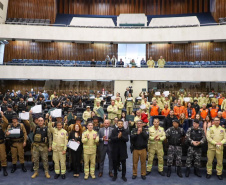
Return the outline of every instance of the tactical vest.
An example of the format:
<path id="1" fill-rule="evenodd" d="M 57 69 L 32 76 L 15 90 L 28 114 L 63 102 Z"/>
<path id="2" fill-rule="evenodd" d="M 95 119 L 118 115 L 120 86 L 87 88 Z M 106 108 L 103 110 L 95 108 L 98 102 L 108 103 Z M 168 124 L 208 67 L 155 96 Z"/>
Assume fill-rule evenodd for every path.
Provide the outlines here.
<path id="1" fill-rule="evenodd" d="M 5 138 L 5 134 L 3 130 L 2 129 L 2 125 L 0 123 L 0 140 L 4 140 Z"/>
<path id="2" fill-rule="evenodd" d="M 170 138 L 168 139 L 169 145 L 178 146 L 182 145 L 181 144 L 182 137 L 182 133 L 180 129 L 175 130 L 177 129 L 171 129 L 170 132 Z"/>
<path id="3" fill-rule="evenodd" d="M 35 129 L 33 141 L 36 143 L 48 143 L 48 128 L 46 127 L 42 127 L 42 128 L 38 126 L 36 126 L 36 129 Z"/>
<path id="4" fill-rule="evenodd" d="M 190 135 L 191 140 L 196 141 L 201 141 L 202 139 L 202 131 L 200 129 L 196 130 L 197 129 L 192 129 Z M 199 146 L 195 146 L 197 147 L 201 147 L 200 144 Z"/>
<path id="5" fill-rule="evenodd" d="M 18 110 L 21 111 L 25 110 L 26 109 L 26 105 L 25 102 L 19 102 L 18 105 Z"/>
<path id="6" fill-rule="evenodd" d="M 20 122 L 17 126 L 18 127 L 14 127 L 12 124 L 11 129 L 20 129 L 20 135 L 16 137 L 12 137 L 9 139 L 17 139 L 25 137 L 24 136 L 23 130 L 21 128 Z"/>

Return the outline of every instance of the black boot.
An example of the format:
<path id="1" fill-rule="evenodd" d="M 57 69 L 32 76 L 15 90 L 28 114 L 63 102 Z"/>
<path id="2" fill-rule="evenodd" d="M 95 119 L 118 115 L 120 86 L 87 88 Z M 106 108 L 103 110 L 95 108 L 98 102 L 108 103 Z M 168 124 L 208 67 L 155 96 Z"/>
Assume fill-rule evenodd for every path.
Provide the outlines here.
<path id="1" fill-rule="evenodd" d="M 49 167 L 49 171 L 53 171 L 54 169 L 54 162 L 52 162 L 52 163 Z"/>
<path id="2" fill-rule="evenodd" d="M 170 177 L 171 175 L 171 166 L 168 166 L 167 177 Z"/>
<path id="3" fill-rule="evenodd" d="M 11 172 L 12 173 L 14 173 L 15 172 L 17 168 L 16 164 L 13 164 L 13 166 Z"/>
<path id="4" fill-rule="evenodd" d="M 190 168 L 188 167 L 187 166 L 185 176 L 188 177 L 189 177 L 190 173 Z"/>
<path id="5" fill-rule="evenodd" d="M 3 174 L 4 176 L 8 176 L 8 174 L 6 170 L 6 167 L 3 167 Z"/>
<path id="6" fill-rule="evenodd" d="M 194 174 L 199 177 L 202 177 L 200 172 L 199 168 L 195 167 L 194 170 Z"/>
<path id="7" fill-rule="evenodd" d="M 24 165 L 25 164 L 21 164 L 21 168 L 23 172 L 27 172 L 27 170 Z"/>
<path id="8" fill-rule="evenodd" d="M 59 179 L 57 178 L 61 175 L 59 174 L 55 174 L 54 179 Z"/>
<path id="9" fill-rule="evenodd" d="M 182 167 L 177 167 L 177 174 L 180 178 L 184 177 L 182 175 L 181 168 Z"/>
<path id="10" fill-rule="evenodd" d="M 33 172 L 34 171 L 33 167 L 34 169 L 34 163 L 32 163 L 32 166 L 30 171 Z"/>

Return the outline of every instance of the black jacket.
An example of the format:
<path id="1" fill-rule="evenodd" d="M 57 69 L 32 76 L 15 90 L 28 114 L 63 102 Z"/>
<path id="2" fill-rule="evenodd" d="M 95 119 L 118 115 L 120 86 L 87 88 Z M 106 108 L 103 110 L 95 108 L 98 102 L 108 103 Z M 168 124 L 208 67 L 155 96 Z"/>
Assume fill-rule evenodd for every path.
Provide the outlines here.
<path id="1" fill-rule="evenodd" d="M 112 159 L 116 161 L 120 160 L 126 160 L 128 158 L 127 149 L 127 143 L 129 139 L 128 134 L 128 130 L 127 130 L 123 128 L 120 130 L 117 128 L 115 128 L 112 132 L 112 133 L 110 138 L 112 143 Z M 118 138 L 118 133 L 121 132 L 122 132 L 122 137 L 120 138 Z"/>
<path id="2" fill-rule="evenodd" d="M 147 148 L 148 138 L 149 137 L 147 132 L 143 127 L 142 132 L 142 133 L 138 135 L 137 132 L 138 129 L 136 128 L 132 130 L 131 135 L 131 144 L 135 150 L 140 150 L 145 149 Z"/>
<path id="3" fill-rule="evenodd" d="M 173 126 L 172 123 L 173 120 L 177 119 L 176 115 L 175 117 L 174 115 L 172 119 L 169 114 L 166 118 L 165 116 L 164 123 L 164 129 L 165 131 L 169 128 Z"/>

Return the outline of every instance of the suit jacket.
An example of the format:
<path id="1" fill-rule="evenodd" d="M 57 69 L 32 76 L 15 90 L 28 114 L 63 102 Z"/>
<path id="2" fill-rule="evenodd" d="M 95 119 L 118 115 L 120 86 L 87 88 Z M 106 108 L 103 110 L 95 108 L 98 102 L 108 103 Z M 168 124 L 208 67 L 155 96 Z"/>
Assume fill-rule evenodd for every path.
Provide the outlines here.
<path id="1" fill-rule="evenodd" d="M 122 129 L 120 132 L 118 128 L 117 128 L 113 129 L 113 130 L 110 138 L 112 143 L 112 159 L 116 161 L 121 160 L 126 160 L 128 158 L 127 149 L 127 145 L 126 143 L 128 142 L 129 138 L 128 136 L 129 134 L 128 130 L 123 128 Z M 118 133 L 121 132 L 122 132 L 122 137 L 120 138 L 118 138 Z"/>
<path id="2" fill-rule="evenodd" d="M 99 148 L 100 152 L 101 152 L 104 146 L 104 143 L 103 136 L 105 136 L 105 127 L 101 127 L 103 128 L 100 128 L 99 133 Z M 113 128 L 111 127 L 109 127 L 109 131 L 108 135 L 109 133 L 108 137 L 109 139 L 108 144 L 108 148 L 111 152 L 112 148 L 112 145 L 110 137 L 111 137 L 112 132 Z"/>

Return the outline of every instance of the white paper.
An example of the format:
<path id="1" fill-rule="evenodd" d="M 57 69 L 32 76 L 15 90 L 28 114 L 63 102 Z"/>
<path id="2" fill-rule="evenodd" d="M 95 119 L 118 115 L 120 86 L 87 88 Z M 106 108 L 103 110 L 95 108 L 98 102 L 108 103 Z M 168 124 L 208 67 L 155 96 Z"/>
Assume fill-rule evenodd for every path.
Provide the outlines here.
<path id="1" fill-rule="evenodd" d="M 100 97 L 101 100 L 103 100 L 103 97 Z"/>
<path id="2" fill-rule="evenodd" d="M 170 96 L 169 95 L 169 91 L 164 91 L 163 93 L 165 96 L 166 97 Z"/>
<path id="3" fill-rule="evenodd" d="M 77 151 L 78 148 L 80 144 L 74 141 L 69 141 L 68 144 L 68 148 L 73 149 L 71 150 Z"/>
<path id="4" fill-rule="evenodd" d="M 184 100 L 185 102 L 189 102 L 190 100 L 190 98 L 189 97 L 185 97 Z"/>
<path id="5" fill-rule="evenodd" d="M 28 102 L 33 102 L 33 98 L 28 98 Z"/>
<path id="6" fill-rule="evenodd" d="M 132 101 L 132 98 L 127 98 L 128 101 Z"/>
<path id="7" fill-rule="evenodd" d="M 24 112 L 26 113 L 19 113 L 19 118 L 22 120 L 29 120 L 29 112 Z"/>
<path id="8" fill-rule="evenodd" d="M 135 98 L 138 100 L 139 100 L 143 99 L 140 97 Z"/>
<path id="9" fill-rule="evenodd" d="M 42 105 L 37 105 L 31 108 L 33 114 L 34 113 L 42 113 Z"/>
<path id="10" fill-rule="evenodd" d="M 90 99 L 95 99 L 95 96 L 90 96 Z"/>
<path id="11" fill-rule="evenodd" d="M 116 98 L 117 97 L 113 96 L 112 95 L 111 100 L 115 100 Z"/>
<path id="12" fill-rule="evenodd" d="M 20 134 L 20 129 L 13 129 L 8 131 L 10 132 L 8 133 L 13 134 Z"/>
<path id="13" fill-rule="evenodd" d="M 155 92 L 156 97 L 157 96 L 160 96 L 160 92 Z"/>
<path id="14" fill-rule="evenodd" d="M 146 109 L 146 107 L 143 103 L 140 107 L 140 109 Z"/>
<path id="15" fill-rule="evenodd" d="M 0 106 L 0 110 L 1 112 L 1 108 Z"/>
<path id="16" fill-rule="evenodd" d="M 51 116 L 55 118 L 58 117 L 62 117 L 62 109 L 56 109 L 50 112 Z"/>
<path id="17" fill-rule="evenodd" d="M 108 94 L 107 96 L 114 96 L 112 94 Z"/>

